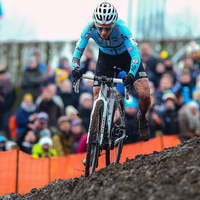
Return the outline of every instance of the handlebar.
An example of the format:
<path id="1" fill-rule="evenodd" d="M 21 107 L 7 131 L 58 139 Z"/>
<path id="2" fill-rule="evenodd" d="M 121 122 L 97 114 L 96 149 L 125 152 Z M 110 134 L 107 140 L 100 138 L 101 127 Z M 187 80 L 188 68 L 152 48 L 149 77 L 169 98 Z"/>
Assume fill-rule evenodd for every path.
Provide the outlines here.
<path id="1" fill-rule="evenodd" d="M 96 76 L 89 74 L 85 75 L 87 74 L 84 74 L 83 73 L 82 78 L 91 80 L 95 80 L 93 81 L 98 80 L 103 82 L 118 83 L 123 84 L 123 83 L 122 79 L 114 78 L 110 78 L 103 76 L 99 77 L 101 76 Z M 79 93 L 79 84 L 80 80 L 79 80 L 75 83 L 74 88 L 75 93 Z M 125 87 L 125 96 L 127 100 L 129 99 L 128 88 Z"/>

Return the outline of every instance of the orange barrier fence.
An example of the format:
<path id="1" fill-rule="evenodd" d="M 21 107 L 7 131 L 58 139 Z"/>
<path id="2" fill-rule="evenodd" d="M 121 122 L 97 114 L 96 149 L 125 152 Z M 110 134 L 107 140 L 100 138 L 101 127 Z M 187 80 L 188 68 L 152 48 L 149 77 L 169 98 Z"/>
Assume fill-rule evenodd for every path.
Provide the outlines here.
<path id="1" fill-rule="evenodd" d="M 85 153 L 81 154 L 71 155 L 64 157 L 57 157 L 37 159 L 33 158 L 29 155 L 26 154 L 21 151 L 13 150 L 6 152 L 0 152 L 0 195 L 13 192 L 24 194 L 28 192 L 33 188 L 40 188 L 46 185 L 46 184 L 59 178 L 66 179 L 77 177 L 79 177 L 84 174 L 84 167 L 81 161 L 85 158 Z M 153 151 L 161 151 L 166 148 L 178 145 L 180 141 L 176 135 L 168 136 L 158 137 L 151 139 L 147 142 L 140 142 L 132 144 L 124 145 L 120 161 L 122 163 L 126 161 L 126 158 L 133 159 L 136 155 L 153 153 Z M 105 167 L 105 155 L 102 155 L 99 159 L 99 165 L 97 170 L 101 168 Z M 116 154 L 116 150 L 111 151 L 111 159 L 114 159 L 114 155 Z"/>

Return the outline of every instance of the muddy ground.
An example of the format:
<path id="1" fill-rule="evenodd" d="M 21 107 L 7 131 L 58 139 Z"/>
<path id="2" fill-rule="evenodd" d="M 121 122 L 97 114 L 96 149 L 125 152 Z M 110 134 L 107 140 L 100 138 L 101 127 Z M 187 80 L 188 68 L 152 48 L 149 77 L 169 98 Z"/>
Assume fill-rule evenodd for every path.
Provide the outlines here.
<path id="1" fill-rule="evenodd" d="M 38 189 L 33 189 L 28 193 L 24 195 L 21 195 L 13 193 L 2 196 L 0 196 L 0 200 L 21 199 L 30 199 L 32 200 L 37 199 L 66 200 L 82 200 L 80 199 L 101 200 L 115 199 L 124 200 L 129 199 L 146 200 L 144 199 L 153 200 L 179 200 L 177 199 L 184 200 L 184 199 L 191 200 L 200 200 L 200 138 L 195 138 L 180 144 L 176 147 L 165 149 L 161 152 L 157 152 L 147 155 L 138 155 L 134 160 L 127 160 L 124 164 L 112 165 L 106 168 L 101 169 L 92 175 L 86 178 L 83 176 L 79 178 L 64 180 L 59 179 L 46 185 L 44 188 Z"/>

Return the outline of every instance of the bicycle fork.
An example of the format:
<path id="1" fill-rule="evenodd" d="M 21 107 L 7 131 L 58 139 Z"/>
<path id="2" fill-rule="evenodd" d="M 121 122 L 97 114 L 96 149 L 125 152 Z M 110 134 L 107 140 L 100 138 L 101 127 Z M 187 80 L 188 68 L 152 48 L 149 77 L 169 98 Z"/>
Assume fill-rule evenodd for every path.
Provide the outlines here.
<path id="1" fill-rule="evenodd" d="M 98 99 L 94 102 L 93 110 L 92 111 L 92 116 L 94 111 L 94 110 L 96 106 L 97 102 L 102 101 L 103 101 L 104 104 L 103 109 L 103 117 L 102 115 L 103 119 L 102 120 L 100 132 L 101 132 L 100 145 L 101 147 L 103 140 L 104 133 L 105 127 L 106 118 L 107 104 L 107 93 L 108 87 L 105 83 L 105 85 L 101 85 L 101 86 Z M 87 139 L 87 143 L 88 145 L 89 136 L 91 133 L 90 134 L 90 129 L 91 127 L 89 127 L 89 129 Z M 91 122 L 90 125 L 91 126 Z"/>

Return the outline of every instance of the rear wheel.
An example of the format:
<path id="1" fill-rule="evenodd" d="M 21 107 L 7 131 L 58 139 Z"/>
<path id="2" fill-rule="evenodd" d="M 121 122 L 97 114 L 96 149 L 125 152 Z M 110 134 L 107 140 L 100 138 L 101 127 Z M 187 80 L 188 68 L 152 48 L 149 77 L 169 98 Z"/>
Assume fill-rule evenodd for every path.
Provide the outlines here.
<path id="1" fill-rule="evenodd" d="M 120 138 L 123 134 L 123 128 L 125 128 L 125 111 L 124 100 L 122 95 L 118 94 L 117 98 L 115 102 L 113 110 L 112 123 L 111 130 L 111 134 L 113 145 L 113 150 L 106 150 L 106 166 L 107 166 L 114 162 L 115 164 L 118 163 L 119 163 L 121 154 L 122 152 L 123 144 L 123 140 L 121 140 L 115 145 L 114 146 L 114 141 L 118 138 Z"/>
<path id="2" fill-rule="evenodd" d="M 96 105 L 93 112 L 90 124 L 89 131 L 89 137 L 87 149 L 86 160 L 85 175 L 88 176 L 90 172 L 91 175 L 95 170 L 98 164 L 99 149 L 99 145 L 102 121 L 103 119 L 103 109 L 104 105 L 103 101 L 99 100 L 101 101 L 96 102 Z M 90 169 L 90 165 L 91 167 L 91 172 Z"/>

